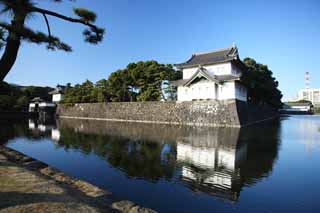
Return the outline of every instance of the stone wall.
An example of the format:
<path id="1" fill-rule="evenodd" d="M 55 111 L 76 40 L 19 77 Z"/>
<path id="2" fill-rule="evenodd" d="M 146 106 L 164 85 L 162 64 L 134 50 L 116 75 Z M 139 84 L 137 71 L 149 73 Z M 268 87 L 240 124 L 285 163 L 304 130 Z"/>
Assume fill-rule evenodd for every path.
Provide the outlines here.
<path id="1" fill-rule="evenodd" d="M 205 126 L 223 126 L 236 127 L 245 126 L 253 122 L 266 119 L 274 116 L 274 112 L 266 113 L 265 109 L 258 107 L 251 106 L 244 102 L 233 100 L 229 100 L 227 101 L 208 101 L 186 102 L 122 102 L 104 103 L 76 104 L 73 106 L 59 105 L 57 109 L 57 115 L 66 118 L 92 119 L 99 120 L 122 121 L 133 122 L 171 124 L 182 125 Z"/>

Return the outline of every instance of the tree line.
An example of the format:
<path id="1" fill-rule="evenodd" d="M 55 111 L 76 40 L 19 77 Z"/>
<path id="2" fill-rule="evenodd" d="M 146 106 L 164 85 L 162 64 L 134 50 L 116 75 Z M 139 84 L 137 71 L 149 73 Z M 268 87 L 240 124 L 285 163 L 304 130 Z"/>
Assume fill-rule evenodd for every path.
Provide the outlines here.
<path id="1" fill-rule="evenodd" d="M 0 82 L 0 111 L 27 111 L 29 102 L 34 98 L 36 97 L 40 97 L 44 100 L 46 101 L 50 101 L 51 97 L 48 93 L 54 89 L 50 87 L 25 86 L 20 86 L 9 84 L 5 82 Z"/>
<path id="2" fill-rule="evenodd" d="M 176 80 L 182 78 L 182 72 L 174 69 L 172 65 L 161 64 L 155 61 L 140 61 L 140 62 L 128 64 L 125 69 L 120 69 L 112 73 L 111 74 L 108 79 L 103 79 L 96 82 L 95 84 L 88 80 L 81 84 L 76 84 L 73 88 L 69 83 L 67 85 L 63 102 L 66 103 L 82 103 L 105 102 L 119 102 L 142 101 L 174 100 L 176 96 L 176 90 L 169 85 L 169 81 Z"/>

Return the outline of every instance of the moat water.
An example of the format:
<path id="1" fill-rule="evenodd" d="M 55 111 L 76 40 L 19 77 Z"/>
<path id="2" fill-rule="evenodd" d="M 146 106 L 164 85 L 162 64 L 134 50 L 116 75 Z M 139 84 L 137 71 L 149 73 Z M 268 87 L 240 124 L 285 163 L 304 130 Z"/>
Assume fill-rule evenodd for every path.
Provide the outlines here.
<path id="1" fill-rule="evenodd" d="M 143 206 L 162 212 L 320 212 L 319 192 L 320 188 L 320 116 L 290 116 L 265 124 L 242 129 L 230 128 L 199 128 L 144 124 L 63 119 L 53 122 L 42 123 L 30 120 L 15 122 L 1 121 L 0 126 L 0 143 L 46 163 L 70 175 L 89 182 L 113 193 L 116 197 L 133 201 Z"/>

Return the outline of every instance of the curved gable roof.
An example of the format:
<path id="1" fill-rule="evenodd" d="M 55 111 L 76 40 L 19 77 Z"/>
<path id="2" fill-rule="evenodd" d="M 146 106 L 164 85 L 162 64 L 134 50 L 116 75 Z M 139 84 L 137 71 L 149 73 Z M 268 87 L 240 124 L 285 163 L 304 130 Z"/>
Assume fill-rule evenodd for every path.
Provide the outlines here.
<path id="1" fill-rule="evenodd" d="M 185 82 L 183 86 L 187 86 L 191 84 L 194 80 L 200 77 L 203 77 L 210 81 L 212 81 L 218 84 L 219 82 L 218 80 L 213 77 L 208 73 L 207 73 L 206 69 L 205 69 L 202 67 L 200 67 L 193 75 L 189 80 Z"/>
<path id="2" fill-rule="evenodd" d="M 230 75 L 215 75 L 208 73 L 206 69 L 200 66 L 198 70 L 188 79 L 182 79 L 174 81 L 171 81 L 170 84 L 176 86 L 188 86 L 198 78 L 201 77 L 203 77 L 212 82 L 219 84 L 229 81 L 238 81 L 240 80 L 240 76 Z"/>
<path id="3" fill-rule="evenodd" d="M 180 64 L 176 64 L 177 67 L 181 68 L 192 67 L 202 65 L 213 64 L 222 63 L 234 60 L 238 60 L 239 58 L 238 50 L 236 46 L 231 47 L 217 50 L 209 52 L 200 53 L 196 53 L 192 55 L 192 56 L 189 60 L 185 62 Z"/>

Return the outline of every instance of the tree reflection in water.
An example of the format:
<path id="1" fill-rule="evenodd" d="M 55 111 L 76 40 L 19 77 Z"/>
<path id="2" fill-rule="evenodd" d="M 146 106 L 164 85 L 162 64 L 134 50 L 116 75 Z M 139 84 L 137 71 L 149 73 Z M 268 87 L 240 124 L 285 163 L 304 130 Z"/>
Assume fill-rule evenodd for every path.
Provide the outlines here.
<path id="1" fill-rule="evenodd" d="M 191 190 L 204 193 L 232 201 L 237 201 L 242 187 L 252 185 L 269 175 L 272 171 L 274 163 L 277 158 L 280 143 L 279 136 L 280 123 L 276 122 L 266 128 L 258 125 L 253 127 L 240 129 L 234 128 L 183 127 L 164 125 L 112 122 L 62 119 L 56 123 L 50 124 L 43 124 L 29 121 L 29 130 L 21 133 L 30 138 L 51 137 L 56 144 L 66 150 L 78 150 L 87 155 L 93 153 L 106 161 L 115 168 L 121 171 L 130 178 L 138 178 L 153 182 L 163 179 L 182 183 Z"/>

